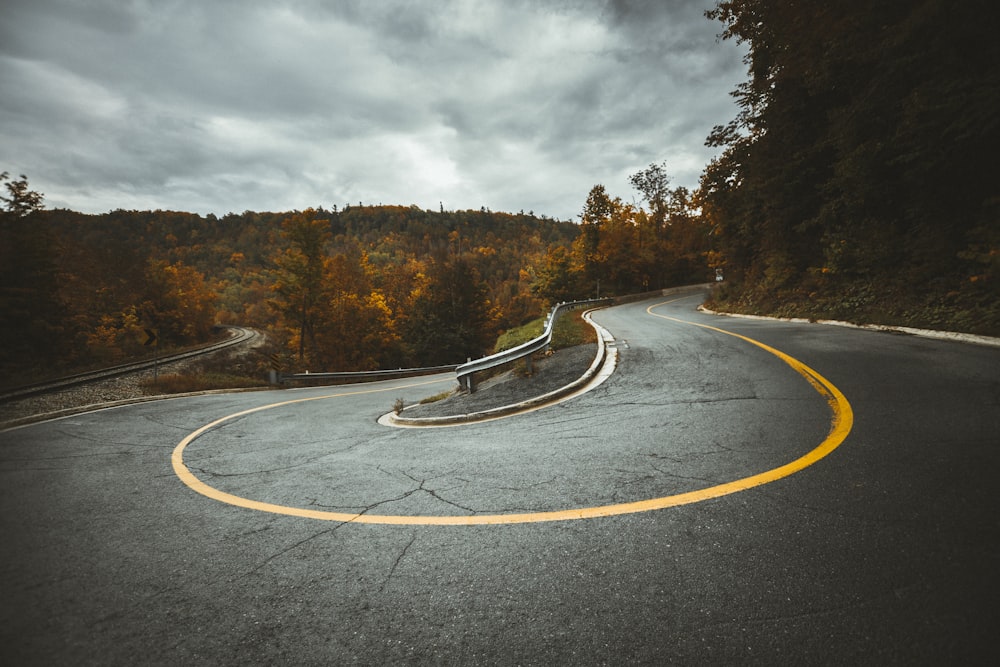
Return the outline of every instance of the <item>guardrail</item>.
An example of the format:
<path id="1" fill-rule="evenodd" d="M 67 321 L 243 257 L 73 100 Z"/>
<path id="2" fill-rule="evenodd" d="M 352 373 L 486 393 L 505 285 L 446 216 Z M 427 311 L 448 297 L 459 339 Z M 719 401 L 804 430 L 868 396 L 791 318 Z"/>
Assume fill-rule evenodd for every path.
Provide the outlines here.
<path id="1" fill-rule="evenodd" d="M 538 351 L 545 349 L 551 342 L 555 320 L 562 311 L 602 303 L 608 303 L 612 300 L 606 298 L 569 302 L 558 304 L 554 307 L 546 320 L 543 333 L 536 338 L 504 351 L 459 365 L 455 370 L 457 378 L 461 386 L 471 393 L 475 391 L 474 373 L 483 371 L 507 364 L 522 358 L 527 358 L 530 372 L 530 363 L 531 355 Z"/>
<path id="2" fill-rule="evenodd" d="M 274 372 L 271 380 L 271 384 L 280 384 L 286 382 L 330 381 L 361 382 L 378 379 L 386 379 L 408 377 L 453 371 L 457 368 L 455 364 L 442 366 L 368 371 L 346 372 L 327 372 L 286 374 Z"/>

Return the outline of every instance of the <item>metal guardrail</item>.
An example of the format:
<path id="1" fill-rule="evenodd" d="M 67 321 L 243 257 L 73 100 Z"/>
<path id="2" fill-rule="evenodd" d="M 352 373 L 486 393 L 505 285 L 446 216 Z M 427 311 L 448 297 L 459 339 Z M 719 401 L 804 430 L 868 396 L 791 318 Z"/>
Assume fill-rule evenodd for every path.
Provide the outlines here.
<path id="1" fill-rule="evenodd" d="M 442 366 L 368 371 L 346 372 L 334 372 L 298 373 L 290 374 L 278 373 L 272 383 L 277 384 L 286 382 L 331 381 L 348 381 L 363 382 L 371 380 L 402 377 L 408 377 L 455 371 L 456 364 Z"/>
<path id="2" fill-rule="evenodd" d="M 602 303 L 610 303 L 610 298 L 559 303 L 554 307 L 546 320 L 543 333 L 539 336 L 517 346 L 458 366 L 455 370 L 457 378 L 461 386 L 471 393 L 475 391 L 474 373 L 483 371 L 507 364 L 522 358 L 530 359 L 530 355 L 547 347 L 551 342 L 555 320 L 562 311 Z"/>

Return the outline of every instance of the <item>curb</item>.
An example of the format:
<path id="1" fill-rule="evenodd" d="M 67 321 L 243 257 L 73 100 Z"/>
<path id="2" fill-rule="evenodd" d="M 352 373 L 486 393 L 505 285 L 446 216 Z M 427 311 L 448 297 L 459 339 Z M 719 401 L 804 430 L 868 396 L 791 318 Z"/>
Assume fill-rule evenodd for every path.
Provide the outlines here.
<path id="1" fill-rule="evenodd" d="M 871 324 L 857 324 L 845 321 L 833 320 L 814 320 L 803 318 L 789 318 L 719 312 L 698 305 L 698 310 L 707 314 L 735 318 L 757 320 L 765 320 L 807 324 L 816 324 L 895 334 L 912 335 L 927 338 L 982 345 L 1000 347 L 1000 338 L 972 334 L 898 326 Z"/>
<path id="2" fill-rule="evenodd" d="M 413 428 L 456 425 L 489 420 L 512 415 L 553 403 L 580 389 L 596 377 L 609 359 L 608 346 L 614 343 L 614 338 L 608 331 L 590 319 L 589 314 L 598 308 L 588 310 L 583 313 L 584 319 L 593 326 L 598 335 L 598 349 L 594 359 L 587 371 L 576 380 L 562 387 L 542 395 L 512 404 L 477 412 L 439 417 L 407 417 L 391 412 L 379 419 L 379 423 L 396 427 Z M 616 358 L 616 354 L 609 355 Z"/>

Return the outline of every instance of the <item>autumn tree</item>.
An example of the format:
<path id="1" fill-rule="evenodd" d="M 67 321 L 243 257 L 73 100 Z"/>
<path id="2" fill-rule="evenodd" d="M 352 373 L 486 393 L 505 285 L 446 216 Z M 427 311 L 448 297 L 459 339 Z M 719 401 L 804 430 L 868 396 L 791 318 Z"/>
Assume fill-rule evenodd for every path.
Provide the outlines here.
<path id="1" fill-rule="evenodd" d="M 581 276 L 581 268 L 576 265 L 569 249 L 560 245 L 549 246 L 544 259 L 535 267 L 535 278 L 531 285 L 531 290 L 545 301 L 550 306 L 561 302 L 577 300 L 583 291 Z"/>
<path id="2" fill-rule="evenodd" d="M 280 213 L 234 212 L 222 217 L 170 211 L 131 211 L 119 209 L 98 215 L 64 210 L 38 210 L 23 177 L 2 190 L 12 209 L 4 214 L 0 254 L 7 259 L 0 268 L 4 314 L 25 312 L 2 321 L 14 362 L 33 363 L 44 356 L 49 371 L 54 361 L 87 365 L 116 361 L 146 352 L 144 328 L 160 328 L 153 320 L 165 322 L 160 341 L 190 337 L 192 316 L 203 324 L 214 309 L 215 321 L 263 328 L 294 356 L 301 350 L 303 365 L 326 370 L 418 365 L 421 361 L 405 343 L 415 313 L 413 305 L 445 260 L 460 261 L 470 269 L 491 316 L 500 312 L 502 327 L 514 326 L 543 313 L 542 301 L 530 291 L 533 270 L 549 246 L 569 248 L 580 226 L 539 216 L 481 211 L 426 211 L 414 206 L 351 206 L 339 210 Z M 170 300 L 178 285 L 201 275 L 204 289 L 219 299 L 185 312 L 180 302 Z M 39 326 L 26 335 L 31 317 Z M 45 297 L 57 308 L 44 311 Z"/>
<path id="3" fill-rule="evenodd" d="M 639 239 L 640 228 L 636 217 L 637 211 L 633 205 L 624 203 L 616 196 L 610 203 L 608 215 L 602 224 L 600 240 L 598 244 L 599 272 L 602 283 L 602 294 L 615 295 L 642 292 L 646 287 L 643 277 L 643 268 L 640 264 Z"/>
<path id="4" fill-rule="evenodd" d="M 669 190 L 666 204 L 667 216 L 659 244 L 656 274 L 659 280 L 657 287 L 663 287 L 704 282 L 708 279 L 709 269 L 709 257 L 713 249 L 710 227 L 696 204 L 691 192 L 682 185 Z"/>
<path id="5" fill-rule="evenodd" d="M 332 257 L 328 264 L 328 274 L 325 278 L 321 306 L 317 311 L 315 326 L 316 360 L 326 368 L 339 371 L 375 370 L 381 367 L 397 367 L 402 365 L 401 341 L 389 302 L 383 293 L 374 286 L 374 270 L 366 255 L 356 243 L 349 243 L 343 250 Z"/>
<path id="6" fill-rule="evenodd" d="M 147 341 L 146 329 L 155 333 L 158 346 L 177 346 L 188 345 L 209 339 L 215 320 L 217 296 L 200 272 L 182 262 L 170 263 L 164 260 L 148 260 L 144 278 L 124 301 L 104 302 L 104 312 L 88 317 L 84 329 L 89 355 L 94 359 L 109 363 L 140 355 Z"/>
<path id="7" fill-rule="evenodd" d="M 639 190 L 649 210 L 610 195 L 602 185 L 596 185 L 590 191 L 580 217 L 580 233 L 568 251 L 562 246 L 550 246 L 545 256 L 535 263 L 531 290 L 549 303 L 598 296 L 633 294 L 676 285 L 707 281 L 707 260 L 711 247 L 710 233 L 688 190 L 684 187 L 668 188 L 669 180 L 663 164 L 654 164 L 632 176 L 631 181 Z"/>
<path id="8" fill-rule="evenodd" d="M 148 266 L 143 299 L 139 309 L 145 322 L 154 329 L 158 337 L 163 343 L 190 344 L 205 340 L 209 337 L 215 322 L 217 295 L 209 288 L 202 273 L 182 262 L 170 263 L 163 260 L 151 260 Z"/>
<path id="9" fill-rule="evenodd" d="M 97 322 L 85 330 L 86 342 L 90 359 L 107 363 L 117 363 L 131 355 L 137 355 L 143 348 L 144 329 L 150 326 L 148 322 L 144 323 L 142 315 L 138 306 L 131 304 L 113 312 L 101 314 Z"/>
<path id="10" fill-rule="evenodd" d="M 601 239 L 603 227 L 611 217 L 615 204 L 603 185 L 598 184 L 591 189 L 583 209 L 580 214 L 581 230 L 574 249 L 580 261 L 583 278 L 589 288 L 593 287 L 595 296 L 600 296 L 600 282 L 604 275 L 605 258 L 601 254 Z"/>

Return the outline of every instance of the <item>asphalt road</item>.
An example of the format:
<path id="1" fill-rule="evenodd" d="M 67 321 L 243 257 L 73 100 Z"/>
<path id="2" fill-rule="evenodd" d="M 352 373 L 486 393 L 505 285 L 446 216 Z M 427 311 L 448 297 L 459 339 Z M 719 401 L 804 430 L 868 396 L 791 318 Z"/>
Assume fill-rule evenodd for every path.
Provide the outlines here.
<path id="1" fill-rule="evenodd" d="M 617 338 L 618 368 L 599 388 L 564 403 L 507 419 L 452 428 L 398 429 L 376 424 L 398 397 L 410 402 L 450 387 L 450 376 L 339 387 L 179 398 L 89 413 L 0 433 L 1 556 L 0 663 L 5 665 L 492 664 L 797 664 L 993 664 L 997 658 L 998 549 L 1000 545 L 996 477 L 1000 455 L 1000 348 L 825 326 L 723 318 L 697 313 L 695 295 L 616 307 L 594 315 Z"/>

